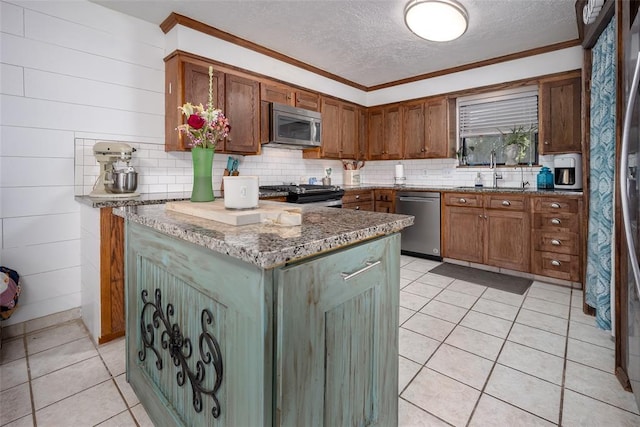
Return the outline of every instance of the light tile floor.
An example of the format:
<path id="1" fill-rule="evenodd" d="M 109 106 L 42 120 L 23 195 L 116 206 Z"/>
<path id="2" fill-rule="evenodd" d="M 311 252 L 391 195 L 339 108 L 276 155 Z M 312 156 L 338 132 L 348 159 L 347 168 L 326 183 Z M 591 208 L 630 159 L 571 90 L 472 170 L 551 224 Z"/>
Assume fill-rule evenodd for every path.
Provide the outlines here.
<path id="1" fill-rule="evenodd" d="M 399 419 L 400 426 L 640 426 L 640 416 L 632 394 L 622 389 L 613 373 L 614 343 L 609 334 L 596 328 L 593 319 L 581 312 L 582 291 L 537 282 L 522 296 L 428 273 L 440 263 L 402 255 L 400 306 Z M 75 320 L 4 341 L 0 354 L 0 426 L 148 426 L 153 425 L 125 379 L 125 352 L 123 339 L 95 347 L 81 321 Z"/>

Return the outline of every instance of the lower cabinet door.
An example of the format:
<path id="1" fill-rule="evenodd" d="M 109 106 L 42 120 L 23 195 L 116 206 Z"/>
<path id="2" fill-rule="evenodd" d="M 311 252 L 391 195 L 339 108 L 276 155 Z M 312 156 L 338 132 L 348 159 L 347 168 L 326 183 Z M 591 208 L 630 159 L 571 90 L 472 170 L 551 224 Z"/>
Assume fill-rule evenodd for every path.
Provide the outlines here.
<path id="1" fill-rule="evenodd" d="M 445 211 L 446 218 L 445 222 L 444 241 L 445 257 L 479 263 L 483 263 L 483 231 L 484 229 L 483 208 L 469 208 L 463 207 L 447 206 Z"/>
<path id="2" fill-rule="evenodd" d="M 277 273 L 276 334 L 276 403 L 275 426 L 386 426 L 397 425 L 398 379 L 398 337 L 399 259 L 400 244 L 399 234 L 390 236 L 302 263 L 283 268 Z"/>

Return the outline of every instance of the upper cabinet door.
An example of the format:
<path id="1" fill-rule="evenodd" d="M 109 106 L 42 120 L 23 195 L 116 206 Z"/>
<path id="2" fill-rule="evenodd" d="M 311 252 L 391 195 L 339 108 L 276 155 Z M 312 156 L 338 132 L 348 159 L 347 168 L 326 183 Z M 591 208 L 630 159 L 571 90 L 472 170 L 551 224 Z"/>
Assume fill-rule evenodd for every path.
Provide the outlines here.
<path id="1" fill-rule="evenodd" d="M 384 114 L 382 108 L 369 108 L 367 119 L 368 123 L 368 158 L 371 160 L 382 160 L 384 157 Z"/>
<path id="2" fill-rule="evenodd" d="M 426 102 L 424 111 L 425 119 L 425 158 L 445 158 L 449 156 L 449 138 L 448 99 L 442 98 Z"/>
<path id="3" fill-rule="evenodd" d="M 320 111 L 320 96 L 316 93 L 308 92 L 300 90 L 296 90 L 294 94 L 295 100 L 295 107 L 302 108 L 315 111 Z"/>
<path id="4" fill-rule="evenodd" d="M 581 77 L 544 82 L 540 83 L 540 99 L 539 103 L 540 113 L 539 145 L 541 154 L 550 154 L 572 152 L 581 152 Z"/>
<path id="5" fill-rule="evenodd" d="M 267 83 L 260 83 L 261 97 L 261 101 L 273 102 L 281 104 L 289 105 L 293 105 L 293 89 L 287 86 Z"/>
<path id="6" fill-rule="evenodd" d="M 424 102 L 405 104 L 403 107 L 403 118 L 404 122 L 403 131 L 403 145 L 405 158 L 410 159 L 423 158 L 425 154 L 425 121 Z"/>
<path id="7" fill-rule="evenodd" d="M 385 142 L 384 140 L 386 156 L 383 158 L 388 159 L 401 159 L 403 154 L 402 149 L 402 111 L 399 105 L 385 107 L 384 114 L 384 134 Z"/>
<path id="8" fill-rule="evenodd" d="M 321 106 L 322 118 L 322 132 L 321 136 L 322 142 L 322 157 L 325 158 L 340 159 L 341 141 L 341 137 L 340 114 L 341 104 L 339 101 L 329 98 L 323 97 Z"/>
<path id="9" fill-rule="evenodd" d="M 350 104 L 342 103 L 340 112 L 341 124 L 341 158 L 348 159 L 357 159 L 358 147 L 359 142 L 358 137 L 358 113 L 356 105 Z"/>
<path id="10" fill-rule="evenodd" d="M 190 149 L 190 140 L 176 130 L 177 126 L 186 122 L 186 118 L 177 108 L 188 102 L 195 105 L 201 104 L 206 108 L 209 98 L 209 65 L 203 61 L 179 55 L 174 55 L 165 62 L 165 78 L 166 82 L 165 93 L 165 151 L 185 151 Z M 212 86 L 214 108 L 224 108 L 224 73 L 213 69 Z"/>
<path id="11" fill-rule="evenodd" d="M 243 77 L 230 74 L 225 74 L 225 107 L 224 111 L 230 123 L 231 131 L 224 143 L 224 152 L 231 153 L 256 154 L 260 148 L 260 89 L 258 81 Z"/>

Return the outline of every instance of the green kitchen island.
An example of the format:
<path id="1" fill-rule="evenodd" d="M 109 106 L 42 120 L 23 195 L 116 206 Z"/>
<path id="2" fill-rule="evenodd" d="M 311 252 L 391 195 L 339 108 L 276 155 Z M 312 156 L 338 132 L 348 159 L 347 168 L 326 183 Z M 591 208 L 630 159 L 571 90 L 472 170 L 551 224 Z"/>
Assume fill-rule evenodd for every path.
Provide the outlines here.
<path id="1" fill-rule="evenodd" d="M 156 426 L 232 426 L 237 427 L 272 426 L 397 426 L 398 382 L 398 331 L 400 231 L 414 222 L 411 216 L 316 207 L 302 207 L 302 225 L 296 226 L 265 224 L 234 226 L 165 210 L 164 205 L 119 207 L 113 213 L 125 218 L 127 327 L 126 331 L 127 379 Z"/>

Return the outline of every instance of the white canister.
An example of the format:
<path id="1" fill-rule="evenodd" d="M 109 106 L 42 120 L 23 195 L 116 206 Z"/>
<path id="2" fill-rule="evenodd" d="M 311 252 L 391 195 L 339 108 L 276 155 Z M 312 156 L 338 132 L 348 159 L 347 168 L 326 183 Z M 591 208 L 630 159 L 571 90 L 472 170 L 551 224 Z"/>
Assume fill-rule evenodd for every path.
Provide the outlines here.
<path id="1" fill-rule="evenodd" d="M 223 176 L 224 186 L 224 204 L 226 209 L 249 209 L 258 207 L 259 193 L 259 184 L 257 176 Z"/>

